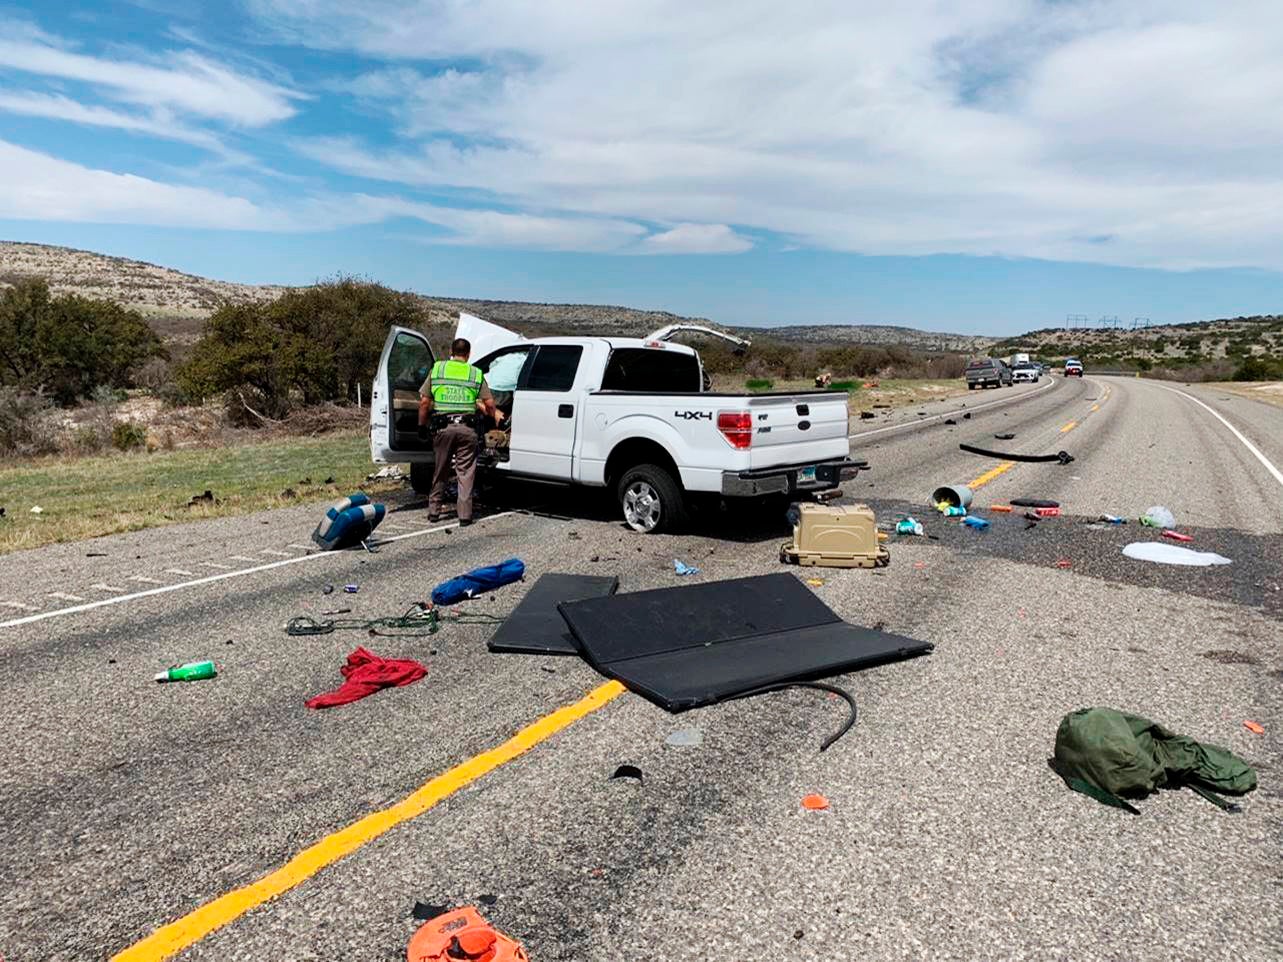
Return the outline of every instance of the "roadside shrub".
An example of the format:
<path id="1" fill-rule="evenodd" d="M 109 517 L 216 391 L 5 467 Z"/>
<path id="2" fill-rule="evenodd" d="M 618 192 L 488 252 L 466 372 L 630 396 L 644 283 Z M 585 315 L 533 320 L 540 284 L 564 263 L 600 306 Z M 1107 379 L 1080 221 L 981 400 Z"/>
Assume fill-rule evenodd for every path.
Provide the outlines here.
<path id="1" fill-rule="evenodd" d="M 745 383 L 746 387 L 750 390 L 770 390 L 774 385 L 773 379 L 765 378 L 748 378 Z"/>
<path id="2" fill-rule="evenodd" d="M 146 446 L 147 436 L 145 427 L 138 423 L 127 421 L 116 421 L 112 428 L 111 435 L 112 446 L 119 450 L 126 451 Z"/>
<path id="3" fill-rule="evenodd" d="M 1283 366 L 1276 360 L 1262 356 L 1252 356 L 1243 360 L 1230 378 L 1234 381 L 1264 381 L 1277 379 L 1283 376 Z"/>
<path id="4" fill-rule="evenodd" d="M 131 385 L 133 372 L 151 358 L 165 354 L 161 342 L 139 313 L 111 302 L 70 295 L 52 296 L 45 281 L 38 279 L 22 280 L 0 293 L 0 343 L 6 346 L 0 361 L 0 383 L 30 391 L 41 390 L 63 406 L 89 396 L 97 385 L 104 384 L 121 387 Z"/>
<path id="5" fill-rule="evenodd" d="M 71 444 L 73 449 L 80 453 L 92 453 L 101 450 L 105 445 L 103 434 L 98 426 L 94 424 L 83 424 L 74 429 L 71 436 Z"/>
<path id="6" fill-rule="evenodd" d="M 861 389 L 861 382 L 849 380 L 843 380 L 841 381 L 835 381 L 830 384 L 829 389 L 837 391 L 845 391 L 849 392 L 856 391 Z"/>
<path id="7" fill-rule="evenodd" d="M 8 456 L 30 456 L 49 453 L 57 449 L 58 431 L 50 399 L 38 392 L 24 392 L 14 387 L 0 387 L 0 454 Z"/>
<path id="8" fill-rule="evenodd" d="M 421 327 L 427 318 L 420 303 L 411 295 L 349 278 L 341 278 L 284 294 L 271 304 L 223 305 L 207 320 L 204 334 L 176 375 L 179 387 L 193 402 L 225 393 L 229 412 L 239 418 L 246 414 L 238 394 L 266 420 L 281 420 L 298 401 L 306 405 L 355 399 L 358 384 L 371 381 L 389 326 Z M 250 415 L 247 424 L 262 423 Z"/>

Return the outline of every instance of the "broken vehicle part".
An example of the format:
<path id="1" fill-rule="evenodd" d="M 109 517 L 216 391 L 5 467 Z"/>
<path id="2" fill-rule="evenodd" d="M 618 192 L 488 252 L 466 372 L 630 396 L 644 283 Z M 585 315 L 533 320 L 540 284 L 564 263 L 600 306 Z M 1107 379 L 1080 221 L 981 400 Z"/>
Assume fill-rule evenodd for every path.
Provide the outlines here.
<path id="1" fill-rule="evenodd" d="M 487 643 L 491 652 L 539 654 L 576 655 L 578 651 L 563 619 L 557 609 L 559 603 L 613 595 L 618 590 L 619 578 L 612 576 L 589 576 L 554 572 L 542 574 Z"/>
<path id="2" fill-rule="evenodd" d="M 1057 462 L 1065 466 L 1073 461 L 1074 457 L 1067 452 L 1063 450 L 1055 454 L 1047 455 L 1029 455 L 997 452 L 966 444 L 960 444 L 959 448 L 966 452 L 999 459 L 1031 463 L 1050 463 Z"/>

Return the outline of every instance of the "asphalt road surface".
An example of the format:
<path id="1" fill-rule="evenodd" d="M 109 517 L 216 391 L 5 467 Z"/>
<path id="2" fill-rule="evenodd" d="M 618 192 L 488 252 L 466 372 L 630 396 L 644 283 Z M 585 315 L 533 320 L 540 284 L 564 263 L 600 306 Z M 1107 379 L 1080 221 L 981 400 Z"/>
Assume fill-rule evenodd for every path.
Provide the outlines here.
<path id="1" fill-rule="evenodd" d="M 404 960 L 416 905 L 475 905 L 537 960 L 958 959 L 1283 959 L 1283 792 L 1279 734 L 1283 732 L 1283 479 L 1283 410 L 1196 387 L 1092 376 L 992 391 L 854 423 L 852 449 L 873 468 L 846 486 L 846 499 L 871 503 L 884 523 L 910 510 L 938 537 L 891 540 L 892 564 L 884 570 L 781 569 L 782 518 L 743 512 L 710 514 L 683 536 L 634 536 L 594 499 L 540 489 L 518 501 L 535 513 L 498 509 L 468 530 L 427 524 L 423 502 L 406 491 L 380 533 L 393 538 L 378 552 L 306 553 L 317 505 L 50 547 L 0 558 L 0 823 L 0 956 L 7 962 L 108 959 L 263 960 Z M 282 629 L 290 617 L 348 607 L 357 619 L 399 614 L 447 577 L 512 555 L 525 559 L 530 581 L 547 570 L 619 575 L 622 592 L 675 584 L 674 557 L 703 568 L 698 581 L 792 570 L 845 619 L 934 642 L 934 654 L 837 678 L 859 701 L 858 724 L 825 754 L 817 746 L 844 719 L 844 704 L 810 690 L 771 694 L 673 716 L 610 686 L 579 659 L 488 654 L 489 626 L 448 625 L 431 637 L 371 637 L 361 630 L 292 638 Z M 1133 817 L 1068 791 L 1048 766 L 1060 717 L 1088 704 L 1120 707 L 1239 753 L 1257 768 L 1261 787 L 1228 815 L 1187 791 L 1158 792 Z M 425 680 L 328 711 L 307 711 L 304 700 L 337 686 L 344 656 L 358 644 L 428 666 Z M 1122 557 L 1123 544 L 1158 537 L 1152 529 L 1090 523 L 1104 512 L 1135 518 L 1150 505 L 1167 505 L 1198 548 L 1233 558 L 1231 566 L 1176 569 Z M 1029 528 L 1020 516 L 993 514 L 989 532 L 964 530 L 923 507 L 934 485 L 979 480 L 977 507 L 1021 496 L 1059 499 L 1065 514 Z M 1001 462 L 958 451 L 961 440 L 1021 453 L 1072 452 L 1070 465 Z M 216 659 L 220 676 L 202 683 L 157 685 L 152 674 L 178 662 Z M 518 583 L 464 605 L 470 613 L 506 614 L 527 588 Z M 524 728 L 523 753 L 486 754 Z M 674 748 L 666 736 L 694 728 L 702 743 Z M 609 777 L 621 763 L 641 768 L 643 782 Z M 826 795 L 829 811 L 803 810 L 806 793 Z M 1256 456 L 1213 411 L 1257 447 Z"/>

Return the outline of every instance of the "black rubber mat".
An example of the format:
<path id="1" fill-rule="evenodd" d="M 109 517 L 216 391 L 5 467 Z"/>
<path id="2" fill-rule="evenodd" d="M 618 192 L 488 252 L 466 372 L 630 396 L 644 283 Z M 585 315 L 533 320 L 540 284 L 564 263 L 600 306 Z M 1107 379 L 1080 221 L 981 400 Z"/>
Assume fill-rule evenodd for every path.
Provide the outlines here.
<path id="1" fill-rule="evenodd" d="M 811 680 L 932 651 L 931 643 L 846 624 L 793 574 L 781 573 L 562 603 L 558 606 L 582 654 L 596 669 L 669 711 L 680 711 L 720 701 L 767 685 L 790 681 Z"/>
<path id="2" fill-rule="evenodd" d="M 539 578 L 488 643 L 489 650 L 496 652 L 575 655 L 579 652 L 557 607 L 559 602 L 569 602 L 612 595 L 618 589 L 618 578 L 557 573 L 546 573 Z"/>

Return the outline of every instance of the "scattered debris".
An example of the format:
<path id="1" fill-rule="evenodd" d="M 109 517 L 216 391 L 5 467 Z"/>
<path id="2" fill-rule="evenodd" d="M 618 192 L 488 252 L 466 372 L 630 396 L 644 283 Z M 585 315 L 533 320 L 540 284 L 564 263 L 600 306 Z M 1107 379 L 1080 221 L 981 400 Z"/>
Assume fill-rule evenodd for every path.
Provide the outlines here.
<path id="1" fill-rule="evenodd" d="M 820 578 L 809 578 L 805 580 L 807 584 L 812 587 L 819 587 L 825 584 L 824 580 Z"/>
<path id="2" fill-rule="evenodd" d="M 479 962 L 529 962 L 529 957 L 521 944 L 495 929 L 481 917 L 474 907 L 468 906 L 436 916 L 419 928 L 412 937 L 407 947 L 406 957 L 414 962 L 451 962 L 455 960 L 475 960 Z"/>
<path id="3" fill-rule="evenodd" d="M 912 567 L 915 569 L 924 569 L 927 567 L 927 563 L 923 561 L 914 561 Z"/>
<path id="4" fill-rule="evenodd" d="M 864 420 L 873 419 L 877 416 L 871 411 L 860 411 L 860 418 Z"/>
<path id="5" fill-rule="evenodd" d="M 695 566 L 689 565 L 675 558 L 673 562 L 675 574 L 681 576 L 695 575 L 699 574 L 701 569 Z"/>
<path id="6" fill-rule="evenodd" d="M 1172 512 L 1164 506 L 1154 506 L 1147 508 L 1140 519 L 1140 524 L 1161 529 L 1171 529 L 1176 527 L 1176 521 Z"/>
<path id="7" fill-rule="evenodd" d="M 893 406 L 888 403 L 875 403 L 871 406 L 875 409 L 889 409 Z"/>
<path id="8" fill-rule="evenodd" d="M 1000 440 L 1012 440 L 1017 436 L 1013 433 L 996 433 L 993 438 Z"/>
<path id="9" fill-rule="evenodd" d="M 943 424 L 952 426 L 956 426 L 958 422 L 955 419 L 950 418 L 943 420 Z"/>
<path id="10" fill-rule="evenodd" d="M 635 780 L 639 783 L 643 783 L 643 774 L 640 768 L 630 764 L 624 764 L 617 767 L 610 777 L 611 780 L 626 778 Z"/>
<path id="11" fill-rule="evenodd" d="M 524 562 L 517 558 L 510 558 L 498 564 L 477 568 L 437 585 L 432 592 L 432 602 L 436 605 L 450 605 L 476 596 L 522 579 L 525 568 Z"/>
<path id="12" fill-rule="evenodd" d="M 988 509 L 990 512 L 1005 513 L 1012 513 L 1013 509 L 1011 505 L 991 504 Z"/>
<path id="13" fill-rule="evenodd" d="M 1265 730 L 1263 726 L 1252 720 L 1244 720 L 1243 727 L 1252 733 L 1260 735 L 1264 733 Z"/>
<path id="14" fill-rule="evenodd" d="M 216 505 L 222 502 L 216 501 L 211 489 L 206 489 L 203 493 L 192 497 L 187 504 L 188 507 L 192 507 L 199 506 L 203 504 L 210 505 Z"/>
<path id="15" fill-rule="evenodd" d="M 1134 559 L 1172 565 L 1205 567 L 1231 564 L 1232 560 L 1211 552 L 1200 552 L 1161 542 L 1133 542 L 1125 546 L 1122 552 L 1124 556 Z"/>
<path id="16" fill-rule="evenodd" d="M 322 612 L 322 616 L 333 616 L 350 613 L 353 609 L 344 607 L 344 608 L 336 609 Z"/>
<path id="17" fill-rule="evenodd" d="M 963 414 L 963 418 L 964 420 L 968 420 L 972 418 L 972 414 L 971 412 L 967 412 Z"/>
<path id="18" fill-rule="evenodd" d="M 1072 566 L 1072 561 L 1067 558 L 1060 558 L 1055 563 L 1055 567 L 1062 569 L 1070 569 Z"/>
<path id="19" fill-rule="evenodd" d="M 411 913 L 413 918 L 424 921 L 433 919 L 443 914 L 448 911 L 448 905 L 443 905 L 429 904 L 416 901 Z"/>
<path id="20" fill-rule="evenodd" d="M 962 524 L 970 528 L 977 530 L 983 530 L 990 527 L 990 522 L 975 516 L 969 516 L 962 519 Z"/>
<path id="21" fill-rule="evenodd" d="M 366 476 L 366 481 L 381 480 L 404 480 L 406 476 L 399 465 L 387 465 L 377 472 Z"/>
<path id="22" fill-rule="evenodd" d="M 359 585 L 355 584 L 345 584 L 344 589 L 345 593 L 353 594 L 359 592 Z"/>
<path id="23" fill-rule="evenodd" d="M 1039 499 L 1015 498 L 1010 500 L 1010 503 L 1015 506 L 1031 508 L 1056 508 L 1060 507 L 1059 502 L 1053 500 Z"/>
<path id="24" fill-rule="evenodd" d="M 1057 462 L 1062 465 L 1066 465 L 1074 461 L 1074 456 L 1063 450 L 1051 455 L 1029 455 L 997 452 L 966 444 L 960 444 L 959 448 L 966 452 L 999 459 L 1031 463 L 1048 463 Z"/>
<path id="25" fill-rule="evenodd" d="M 328 476 L 323 483 L 327 485 L 334 484 L 336 479 L 332 476 Z"/>
<path id="26" fill-rule="evenodd" d="M 897 521 L 894 532 L 898 535 L 924 536 L 924 531 L 922 524 L 914 518 L 910 516 L 905 516 Z"/>
<path id="27" fill-rule="evenodd" d="M 104 552 L 98 552 L 87 552 L 85 557 L 106 557 L 109 555 Z"/>
<path id="28" fill-rule="evenodd" d="M 216 677 L 217 671 L 215 664 L 212 660 L 198 661 L 172 667 L 165 671 L 155 674 L 154 679 L 158 682 L 180 682 L 206 680 Z"/>
<path id="29" fill-rule="evenodd" d="M 961 517 L 967 515 L 967 509 L 963 507 L 955 505 L 950 505 L 944 502 L 938 502 L 936 505 L 936 510 L 943 515 L 947 517 Z"/>
<path id="30" fill-rule="evenodd" d="M 491 652 L 562 655 L 578 655 L 578 650 L 557 607 L 561 603 L 614 594 L 618 590 L 619 578 L 612 576 L 597 576 L 550 572 L 539 577 L 487 643 Z"/>
<path id="31" fill-rule="evenodd" d="M 829 809 L 830 805 L 829 801 L 824 795 L 818 794 L 808 794 L 802 798 L 801 804 L 804 809 L 811 811 L 824 811 Z M 795 932 L 795 938 L 799 937 Z"/>
<path id="32" fill-rule="evenodd" d="M 304 703 L 308 709 L 319 709 L 333 707 L 357 701 L 387 687 L 400 687 L 414 683 L 427 675 L 427 669 L 417 661 L 405 659 L 384 659 L 362 646 L 358 647 L 348 655 L 346 663 L 340 670 L 345 679 L 344 683 L 336 690 L 313 697 Z"/>
<path id="33" fill-rule="evenodd" d="M 335 587 L 331 584 L 326 584 L 322 589 L 322 593 L 326 595 L 333 593 Z"/>
<path id="34" fill-rule="evenodd" d="M 1054 517 L 1059 517 L 1061 514 L 1061 509 L 1058 507 L 1039 507 L 1034 509 L 1034 513 L 1038 518 L 1042 519 Z"/>
<path id="35" fill-rule="evenodd" d="M 1053 767 L 1071 789 L 1132 814 L 1140 814 L 1123 796 L 1142 797 L 1161 787 L 1187 786 L 1226 811 L 1237 808 L 1217 793 L 1243 795 L 1257 788 L 1257 775 L 1249 765 L 1227 749 L 1175 733 L 1146 718 L 1107 708 L 1082 708 L 1063 717 L 1056 735 Z"/>
<path id="36" fill-rule="evenodd" d="M 941 485 L 934 490 L 931 497 L 931 502 L 937 506 L 941 503 L 952 506 L 967 508 L 973 503 L 973 493 L 970 487 L 966 485 Z"/>
<path id="37" fill-rule="evenodd" d="M 1115 525 L 1126 524 L 1126 519 L 1122 517 L 1106 514 L 1104 514 L 1099 517 L 1099 521 Z"/>
<path id="38" fill-rule="evenodd" d="M 37 505 L 30 508 L 30 513 L 38 515 L 43 513 L 43 509 L 41 506 Z"/>
<path id="39" fill-rule="evenodd" d="M 1170 540 L 1183 543 L 1188 543 L 1194 541 L 1194 537 L 1169 529 L 1165 529 L 1161 532 L 1161 536 Z"/>
<path id="40" fill-rule="evenodd" d="M 665 738 L 665 744 L 676 747 L 700 747 L 703 742 L 703 736 L 700 730 L 692 728 L 675 730 Z"/>

